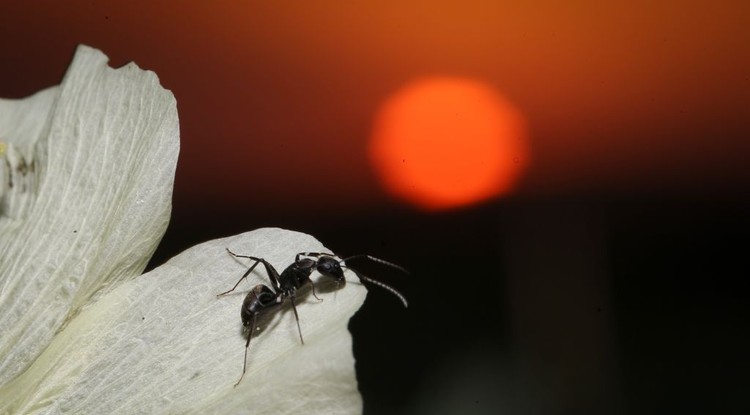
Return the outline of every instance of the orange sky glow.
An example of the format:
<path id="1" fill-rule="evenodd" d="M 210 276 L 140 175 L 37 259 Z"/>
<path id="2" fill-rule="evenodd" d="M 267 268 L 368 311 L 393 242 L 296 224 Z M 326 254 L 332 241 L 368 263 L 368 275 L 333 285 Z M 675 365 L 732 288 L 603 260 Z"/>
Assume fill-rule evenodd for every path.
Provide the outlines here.
<path id="1" fill-rule="evenodd" d="M 163 84 L 174 92 L 178 101 L 183 142 L 176 194 L 190 204 L 227 197 L 237 204 L 251 203 L 257 197 L 241 191 L 251 178 L 254 192 L 266 195 L 279 208 L 305 199 L 306 206 L 353 208 L 380 205 L 390 200 L 367 156 L 373 118 L 393 93 L 412 80 L 434 75 L 480 80 L 504 96 L 525 117 L 529 150 L 534 159 L 512 187 L 514 196 L 598 192 L 685 191 L 709 192 L 719 188 L 736 188 L 750 183 L 744 159 L 750 150 L 750 105 L 750 3 L 741 1 L 649 2 L 466 1 L 362 2 L 303 2 L 284 8 L 273 2 L 215 1 L 95 3 L 81 1 L 49 3 L 44 10 L 20 3 L 4 6 L 0 42 L 5 57 L 0 63 L 0 76 L 14 80 L 0 89 L 4 96 L 22 96 L 58 82 L 78 42 L 103 49 L 117 66 L 132 60 L 158 73 Z"/>

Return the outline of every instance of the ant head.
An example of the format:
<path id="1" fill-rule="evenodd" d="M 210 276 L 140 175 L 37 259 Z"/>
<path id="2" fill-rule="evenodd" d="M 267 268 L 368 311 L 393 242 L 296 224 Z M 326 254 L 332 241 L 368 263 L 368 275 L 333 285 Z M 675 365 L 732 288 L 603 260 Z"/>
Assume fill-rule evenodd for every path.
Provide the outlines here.
<path id="1" fill-rule="evenodd" d="M 343 282 L 345 279 L 343 271 L 340 262 L 333 257 L 329 256 L 325 256 L 321 255 L 317 261 L 317 271 L 323 275 L 327 277 L 333 278 L 336 282 Z"/>

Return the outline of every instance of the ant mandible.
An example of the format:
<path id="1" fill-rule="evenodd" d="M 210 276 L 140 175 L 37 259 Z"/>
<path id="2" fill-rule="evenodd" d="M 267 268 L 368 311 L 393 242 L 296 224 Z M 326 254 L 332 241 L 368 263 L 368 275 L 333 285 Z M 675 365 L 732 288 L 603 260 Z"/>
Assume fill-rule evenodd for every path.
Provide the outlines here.
<path id="1" fill-rule="evenodd" d="M 359 258 L 366 258 L 372 261 L 386 265 L 407 273 L 405 269 L 397 265 L 369 255 L 355 255 L 339 261 L 333 254 L 309 252 L 300 253 L 295 256 L 295 261 L 280 274 L 269 262 L 262 258 L 236 254 L 226 248 L 228 253 L 237 258 L 246 258 L 255 261 L 231 289 L 216 295 L 220 297 L 234 291 L 242 280 L 246 278 L 255 268 L 259 263 L 263 264 L 272 284 L 272 288 L 262 284 L 256 285 L 247 295 L 242 303 L 241 316 L 244 328 L 248 331 L 248 337 L 245 348 L 242 376 L 234 386 L 240 383 L 246 371 L 247 352 L 256 324 L 257 316 L 267 310 L 281 305 L 285 299 L 289 298 L 296 321 L 301 342 L 304 346 L 295 300 L 297 290 L 307 283 L 311 284 L 313 296 L 320 301 L 315 292 L 315 288 L 310 278 L 312 271 L 316 270 L 322 275 L 333 279 L 340 286 L 344 286 L 346 281 L 343 272 L 344 267 L 351 269 L 361 281 L 368 282 L 386 289 L 396 295 L 407 308 L 408 304 L 403 294 L 386 284 L 368 277 L 353 269 L 341 264 L 348 259 Z"/>

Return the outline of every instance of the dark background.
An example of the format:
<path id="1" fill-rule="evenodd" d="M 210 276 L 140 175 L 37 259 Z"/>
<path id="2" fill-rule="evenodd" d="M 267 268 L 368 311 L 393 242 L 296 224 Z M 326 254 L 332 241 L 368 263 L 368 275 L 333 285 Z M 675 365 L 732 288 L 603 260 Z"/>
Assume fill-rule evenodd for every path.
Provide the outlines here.
<path id="1" fill-rule="evenodd" d="M 411 303 L 405 311 L 389 293 L 374 289 L 352 323 L 358 376 L 367 414 L 392 413 L 742 413 L 748 411 L 748 289 L 746 255 L 750 247 L 748 214 L 750 110 L 750 8 L 745 1 L 566 3 L 539 1 L 510 6 L 499 2 L 267 2 L 242 1 L 78 2 L 0 3 L 0 97 L 22 97 L 59 82 L 79 42 L 104 50 L 114 67 L 132 61 L 155 72 L 178 99 L 182 143 L 176 178 L 172 221 L 151 267 L 201 241 L 271 225 L 310 233 L 337 253 L 369 253 L 403 265 L 412 272 L 408 278 L 376 268 L 371 271 L 403 291 Z M 451 211 L 423 212 L 390 197 L 381 187 L 365 153 L 375 110 L 392 92 L 416 77 L 438 74 L 476 78 L 492 84 L 518 106 L 528 120 L 531 148 L 530 165 L 514 192 L 502 198 Z"/>

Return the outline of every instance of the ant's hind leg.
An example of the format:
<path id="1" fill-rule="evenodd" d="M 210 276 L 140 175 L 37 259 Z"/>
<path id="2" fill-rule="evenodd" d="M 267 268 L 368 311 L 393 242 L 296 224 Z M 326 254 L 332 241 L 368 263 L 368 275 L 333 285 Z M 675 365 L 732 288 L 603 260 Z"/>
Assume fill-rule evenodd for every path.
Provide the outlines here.
<path id="1" fill-rule="evenodd" d="M 247 353 L 250 341 L 254 332 L 256 320 L 255 316 L 252 317 L 252 318 L 247 340 L 244 355 L 243 370 L 240 378 L 234 386 L 236 387 L 241 381 L 243 378 L 246 371 L 247 355 Z"/>
<path id="2" fill-rule="evenodd" d="M 231 289 L 216 295 L 219 297 L 227 294 L 235 290 L 241 281 L 247 277 L 254 269 L 258 264 L 260 262 L 256 261 L 243 275 Z"/>

